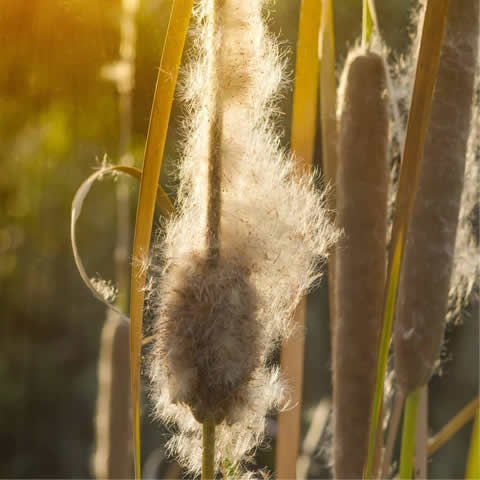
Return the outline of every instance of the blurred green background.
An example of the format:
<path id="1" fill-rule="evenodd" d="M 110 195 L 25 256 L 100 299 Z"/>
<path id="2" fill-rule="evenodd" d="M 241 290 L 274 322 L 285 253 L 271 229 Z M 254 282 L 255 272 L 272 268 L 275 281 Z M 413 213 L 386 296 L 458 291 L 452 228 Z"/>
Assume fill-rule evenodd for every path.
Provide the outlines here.
<path id="1" fill-rule="evenodd" d="M 92 477 L 91 456 L 94 450 L 94 425 L 99 339 L 106 312 L 82 283 L 73 263 L 69 235 L 70 210 L 74 192 L 107 153 L 113 164 L 118 161 L 120 144 L 119 95 L 114 84 L 102 78 L 101 69 L 119 59 L 121 0 L 0 0 L 0 166 L 0 298 L 2 316 L 0 323 L 0 477 L 71 478 Z M 150 109 L 171 0 L 142 0 L 136 17 L 137 45 L 133 96 L 131 152 L 137 167 L 141 165 Z M 436 377 L 432 383 L 430 423 L 435 432 L 478 391 L 478 312 L 474 308 L 464 326 L 449 330 L 449 354 L 442 377 Z M 114 279 L 114 250 L 116 230 L 115 183 L 109 179 L 93 187 L 79 222 L 78 244 L 89 274 Z M 312 407 L 331 394 L 330 375 L 326 282 L 309 299 L 305 377 L 305 431 Z M 412 3 L 405 0 L 378 2 L 379 17 L 386 42 L 395 53 L 403 52 L 408 40 L 408 10 Z M 338 63 L 361 32 L 361 0 L 335 1 L 335 17 Z M 462 478 L 470 432 L 468 427 L 434 457 L 431 466 L 432 478 Z M 293 70 L 300 0 L 277 0 L 272 8 L 271 27 L 285 43 Z M 148 401 L 143 410 L 143 460 L 164 442 L 166 433 L 157 425 L 152 425 Z M 166 149 L 162 182 L 170 184 L 166 175 L 176 158 L 176 121 L 181 109 L 175 104 Z M 292 88 L 285 94 L 281 127 L 288 145 Z M 131 219 L 135 210 L 137 186 L 133 179 L 129 183 Z M 272 467 L 272 449 L 260 449 L 261 458 Z"/>

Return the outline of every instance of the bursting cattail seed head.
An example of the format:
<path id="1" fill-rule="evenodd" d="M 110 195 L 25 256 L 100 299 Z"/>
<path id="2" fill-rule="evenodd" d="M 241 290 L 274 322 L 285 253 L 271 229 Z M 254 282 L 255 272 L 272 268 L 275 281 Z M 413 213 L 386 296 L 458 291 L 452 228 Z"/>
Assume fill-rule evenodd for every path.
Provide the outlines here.
<path id="1" fill-rule="evenodd" d="M 406 394 L 428 382 L 437 364 L 440 353 L 444 330 L 458 219 L 464 178 L 466 152 L 471 123 L 475 69 L 478 60 L 479 0 L 458 0 L 450 3 L 431 115 L 417 189 L 407 234 L 404 257 L 401 270 L 394 327 L 395 369 L 400 389 Z"/>
<path id="2" fill-rule="evenodd" d="M 249 281 L 249 276 L 241 262 L 235 259 L 222 258 L 220 262 L 212 266 L 207 258 L 191 255 L 181 264 L 172 265 L 165 276 L 169 284 L 164 287 L 164 297 L 158 323 L 158 335 L 163 336 L 159 350 L 154 353 L 164 359 L 168 378 L 168 385 L 171 402 L 188 404 L 197 421 L 202 422 L 209 417 L 219 424 L 227 417 L 227 422 L 232 424 L 231 407 L 238 390 L 249 380 L 255 368 L 259 366 L 259 358 L 261 331 L 255 316 L 255 291 Z"/>
<path id="3" fill-rule="evenodd" d="M 340 103 L 338 161 L 336 188 L 338 226 L 343 229 L 343 236 L 336 250 L 335 285 L 335 300 L 336 322 L 334 334 L 333 385 L 334 409 L 334 432 L 333 439 L 334 469 L 336 478 L 361 478 L 367 452 L 369 419 L 376 377 L 377 352 L 382 322 L 383 296 L 386 272 L 387 206 L 388 200 L 388 164 L 387 157 L 389 132 L 386 69 L 383 58 L 378 54 L 355 49 L 349 54 L 342 76 L 341 84 L 342 98 Z"/>
<path id="4" fill-rule="evenodd" d="M 152 269 L 156 279 L 151 295 L 157 317 L 150 372 L 155 413 L 162 421 L 177 424 L 178 430 L 168 445 L 183 465 L 196 474 L 201 468 L 201 422 L 208 417 L 216 422 L 216 467 L 226 458 L 232 463 L 238 462 L 262 440 L 266 413 L 284 400 L 285 392 L 278 371 L 269 366 L 269 356 L 280 340 L 290 332 L 290 320 L 300 299 L 320 277 L 319 267 L 337 236 L 326 214 L 323 196 L 316 192 L 314 178 L 295 172 L 293 159 L 282 150 L 273 123 L 284 67 L 277 44 L 265 29 L 261 0 L 200 0 L 196 6 L 195 61 L 188 67 L 181 91 L 185 106 L 183 155 L 178 169 L 177 214 L 168 221 L 162 241 L 155 245 Z"/>

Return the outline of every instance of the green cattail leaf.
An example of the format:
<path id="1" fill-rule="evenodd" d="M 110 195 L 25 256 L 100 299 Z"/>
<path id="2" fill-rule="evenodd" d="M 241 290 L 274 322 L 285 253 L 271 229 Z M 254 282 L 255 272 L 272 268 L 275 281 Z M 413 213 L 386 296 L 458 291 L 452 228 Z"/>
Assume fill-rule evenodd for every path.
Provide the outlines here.
<path id="1" fill-rule="evenodd" d="M 297 168 L 300 172 L 310 171 L 312 167 L 316 129 L 319 61 L 318 54 L 318 38 L 320 26 L 321 4 L 316 0 L 304 0 L 301 5 L 299 22 L 292 118 L 291 147 L 296 156 Z M 279 413 L 276 455 L 276 471 L 279 478 L 295 478 L 300 430 L 301 400 L 302 393 L 304 346 L 303 334 L 298 334 L 283 344 L 281 355 L 281 367 L 291 385 L 291 400 L 298 407 Z M 300 327 L 298 331 L 302 333 L 305 320 L 304 299 L 297 308 L 295 316 L 295 321 Z"/>
<path id="2" fill-rule="evenodd" d="M 126 174 L 140 180 L 141 175 L 141 171 L 136 168 L 128 166 L 110 166 L 99 170 L 90 175 L 81 185 L 76 192 L 72 203 L 71 218 L 71 241 L 75 264 L 83 281 L 95 297 L 109 308 L 115 312 L 124 320 L 129 321 L 129 317 L 107 299 L 105 295 L 100 290 L 99 285 L 95 285 L 87 274 L 79 252 L 76 240 L 76 224 L 81 212 L 84 201 L 94 183 L 106 175 L 120 173 Z M 173 212 L 173 206 L 169 198 L 160 186 L 157 186 L 158 192 L 158 204 L 163 215 L 168 216 Z M 103 282 L 107 287 L 110 286 L 110 282 Z"/>
<path id="3" fill-rule="evenodd" d="M 472 434 L 471 442 L 470 444 L 466 470 L 465 477 L 467 479 L 480 479 L 480 426 L 479 428 L 480 420 L 480 410 L 477 408 Z"/>
<path id="4" fill-rule="evenodd" d="M 390 252 L 389 271 L 387 279 L 384 314 L 384 320 L 377 372 L 377 382 L 369 434 L 369 450 L 365 472 L 365 478 L 370 478 L 372 474 L 373 459 L 380 416 L 387 359 L 392 327 L 400 266 L 408 221 L 412 207 L 416 185 L 428 127 L 433 95 L 440 58 L 440 53 L 448 9 L 448 0 L 429 0 L 427 3 L 413 91 L 404 150 L 401 168 L 397 202 L 392 231 L 392 247 Z"/>
<path id="5" fill-rule="evenodd" d="M 133 250 L 134 261 L 132 265 L 130 316 L 131 320 L 130 343 L 130 364 L 133 422 L 135 472 L 136 478 L 140 479 L 140 423 L 139 419 L 140 405 L 140 371 L 144 292 L 144 288 L 146 277 L 145 263 L 148 257 L 156 194 L 161 165 L 175 87 L 192 9 L 193 0 L 174 0 L 172 8 L 160 65 L 152 108 L 145 152 L 137 210 Z"/>

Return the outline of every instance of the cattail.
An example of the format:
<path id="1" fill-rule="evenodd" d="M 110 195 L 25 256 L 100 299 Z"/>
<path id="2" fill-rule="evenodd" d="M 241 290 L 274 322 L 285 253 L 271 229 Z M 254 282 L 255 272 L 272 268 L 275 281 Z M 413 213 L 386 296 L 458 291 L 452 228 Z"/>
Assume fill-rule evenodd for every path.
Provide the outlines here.
<path id="1" fill-rule="evenodd" d="M 337 223 L 345 233 L 337 249 L 335 309 L 337 313 L 337 323 L 334 334 L 335 354 L 333 365 L 334 377 L 334 469 L 336 478 L 361 478 L 367 452 L 368 428 L 376 375 L 377 352 L 382 320 L 383 295 L 386 272 L 387 203 L 388 195 L 388 164 L 387 157 L 389 132 L 386 72 L 383 58 L 375 53 L 355 50 L 349 55 L 342 78 L 341 87 L 343 95 L 340 113 L 337 182 Z"/>
<path id="2" fill-rule="evenodd" d="M 474 81 L 478 49 L 479 19 L 479 0 L 458 0 L 450 3 L 430 121 L 413 208 L 407 234 L 404 257 L 400 277 L 397 305 L 397 315 L 394 327 L 395 368 L 399 387 L 405 395 L 429 381 L 439 357 L 443 337 L 458 218 L 463 184 L 467 142 L 470 131 Z"/>
<path id="3" fill-rule="evenodd" d="M 133 458 L 131 446 L 132 427 L 130 417 L 129 337 L 129 324 L 114 313 L 109 314 L 102 331 L 101 346 L 98 373 L 98 388 L 96 422 L 96 450 L 94 460 L 95 474 L 97 478 L 133 478 Z"/>
<path id="4" fill-rule="evenodd" d="M 268 359 L 275 345 L 289 330 L 289 322 L 299 300 L 320 276 L 319 261 L 323 260 L 336 235 L 326 216 L 322 196 L 315 191 L 313 178 L 295 173 L 292 159 L 280 149 L 280 140 L 274 130 L 275 103 L 282 80 L 283 66 L 276 43 L 264 29 L 261 0 L 201 0 L 196 7 L 196 62 L 189 67 L 181 92 L 187 111 L 184 127 L 183 159 L 180 163 L 176 215 L 168 222 L 162 241 L 156 246 L 152 269 L 156 273 L 157 285 L 153 294 L 157 313 L 156 338 L 150 369 L 156 413 L 163 421 L 176 423 L 179 429 L 168 446 L 182 464 L 193 472 L 199 472 L 201 465 L 201 422 L 208 418 L 216 423 L 216 467 L 225 459 L 234 464 L 262 440 L 266 413 L 283 399 L 284 391 L 278 372 L 269 366 Z"/>

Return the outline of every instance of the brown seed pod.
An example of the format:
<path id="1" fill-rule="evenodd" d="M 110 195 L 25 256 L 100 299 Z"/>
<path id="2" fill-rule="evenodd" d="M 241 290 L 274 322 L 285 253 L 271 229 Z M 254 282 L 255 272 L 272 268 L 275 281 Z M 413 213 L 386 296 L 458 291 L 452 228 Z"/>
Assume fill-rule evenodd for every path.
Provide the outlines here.
<path id="1" fill-rule="evenodd" d="M 378 344 L 381 326 L 383 293 L 386 273 L 386 253 L 388 174 L 387 156 L 388 142 L 388 104 L 386 96 L 386 74 L 384 60 L 376 53 L 353 51 L 347 60 L 342 80 L 343 98 L 341 108 L 339 130 L 339 149 L 337 177 L 337 223 L 345 233 L 337 249 L 335 280 L 335 304 L 337 320 L 334 336 L 333 386 L 334 390 L 334 468 L 336 478 L 361 478 L 367 451 L 369 416 L 374 390 Z"/>
<path id="2" fill-rule="evenodd" d="M 400 388 L 405 395 L 428 382 L 439 359 L 444 331 L 450 281 L 464 174 L 467 142 L 469 136 L 475 73 L 478 51 L 479 19 L 479 0 L 458 0 L 450 3 L 431 115 L 416 193 L 406 239 L 405 251 L 400 276 L 394 331 L 394 357 L 396 376 Z"/>
<path id="3" fill-rule="evenodd" d="M 212 418 L 218 424 L 232 413 L 241 387 L 247 382 L 260 361 L 260 329 L 255 316 L 255 293 L 248 281 L 248 274 L 237 259 L 226 258 L 224 253 L 214 264 L 208 259 L 193 255 L 181 263 L 172 263 L 165 276 L 164 300 L 158 322 L 158 355 L 166 367 L 171 402 L 187 404 L 198 422 L 202 422 L 207 418 Z"/>
<path id="4" fill-rule="evenodd" d="M 97 478 L 133 478 L 133 460 L 131 444 L 132 432 L 130 409 L 129 343 L 129 325 L 115 313 L 109 313 L 102 332 L 101 347 L 98 374 L 98 388 L 96 422 L 96 450 L 94 460 L 95 474 Z"/>

